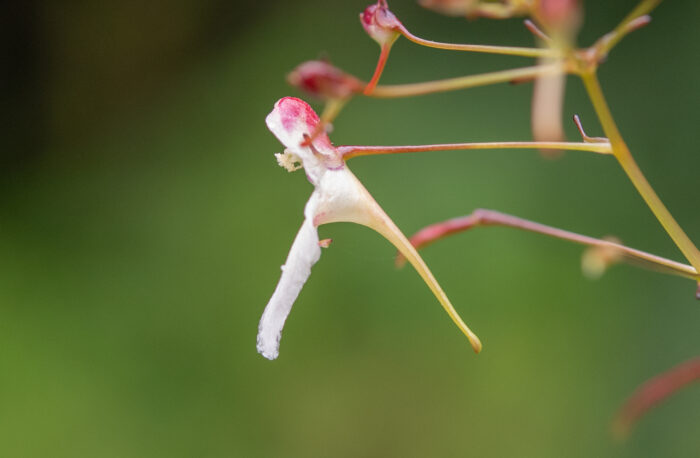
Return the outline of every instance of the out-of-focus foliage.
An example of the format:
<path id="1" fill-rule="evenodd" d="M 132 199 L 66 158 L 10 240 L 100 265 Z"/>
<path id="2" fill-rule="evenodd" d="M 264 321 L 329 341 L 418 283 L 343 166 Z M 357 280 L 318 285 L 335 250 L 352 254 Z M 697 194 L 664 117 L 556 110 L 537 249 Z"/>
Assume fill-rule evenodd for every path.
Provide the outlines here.
<path id="1" fill-rule="evenodd" d="M 626 444 L 613 443 L 607 429 L 617 407 L 639 382 L 698 353 L 700 309 L 688 282 L 618 265 L 594 283 L 579 274 L 581 248 L 507 229 L 481 229 L 429 247 L 422 253 L 458 309 L 484 340 L 484 352 L 476 357 L 413 270 L 393 270 L 393 249 L 370 230 L 343 224 L 322 227 L 320 236 L 334 238 L 289 316 L 280 359 L 270 363 L 255 352 L 257 322 L 275 284 L 311 187 L 300 172 L 289 174 L 277 167 L 273 156 L 281 147 L 262 122 L 278 97 L 297 94 L 284 83 L 285 74 L 300 62 L 327 53 L 337 65 L 363 78 L 370 77 L 377 49 L 356 20 L 366 1 L 222 2 L 189 1 L 177 3 L 76 2 L 69 6 L 50 2 L 16 2 L 4 16 L 31 27 L 3 28 L 12 57 L 4 118 L 0 211 L 0 456 L 15 457 L 329 457 L 381 456 L 694 457 L 700 447 L 699 390 L 684 390 L 644 420 Z M 595 236 L 614 234 L 631 246 L 681 259 L 612 158 L 572 152 L 557 161 L 543 161 L 534 150 L 436 153 L 355 159 L 349 165 L 407 234 L 431 222 L 487 207 Z M 601 79 L 622 131 L 652 183 L 693 239 L 700 242 L 697 184 L 700 160 L 695 111 L 700 104 L 696 81 L 700 33 L 693 21 L 700 13 L 696 1 L 665 2 L 655 11 L 653 24 L 624 40 L 601 70 Z M 332 138 L 338 144 L 392 144 L 529 139 L 530 84 L 504 85 L 405 100 L 353 100 L 336 122 Z M 394 47 L 383 82 L 411 82 L 525 65 L 528 60 L 427 50 L 400 40 Z M 493 22 L 445 18 L 419 8 L 414 2 L 394 0 L 391 8 L 416 34 L 442 41 L 531 45 L 532 38 L 519 21 Z M 580 42 L 589 44 L 626 14 L 635 2 L 589 2 Z M 601 134 L 579 82 L 571 78 L 564 114 L 580 113 L 591 135 Z M 575 127 L 566 123 L 569 138 L 576 138 Z"/>

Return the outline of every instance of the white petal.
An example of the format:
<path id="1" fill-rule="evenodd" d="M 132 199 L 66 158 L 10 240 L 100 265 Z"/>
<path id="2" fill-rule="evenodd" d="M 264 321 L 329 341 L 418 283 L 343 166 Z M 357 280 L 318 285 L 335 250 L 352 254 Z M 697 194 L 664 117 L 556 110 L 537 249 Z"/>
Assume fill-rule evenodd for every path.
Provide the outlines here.
<path id="1" fill-rule="evenodd" d="M 349 169 L 346 167 L 340 170 L 329 170 L 324 176 L 316 191 L 319 195 L 319 201 L 314 222 L 317 225 L 335 222 L 352 222 L 366 226 L 378 232 L 396 247 L 413 266 L 431 290 L 450 317 L 469 340 L 474 350 L 478 353 L 481 349 L 481 343 L 479 339 L 464 322 L 457 312 L 425 263 L 408 240 Z"/>
<path id="2" fill-rule="evenodd" d="M 311 267 L 319 260 L 321 252 L 317 230 L 313 223 L 313 219 L 319 195 L 314 191 L 305 208 L 305 219 L 293 243 L 285 263 L 282 267 L 282 274 L 278 284 L 272 296 L 265 309 L 260 322 L 257 340 L 257 351 L 270 360 L 276 359 L 278 355 L 282 329 L 293 304 L 311 273 Z"/>

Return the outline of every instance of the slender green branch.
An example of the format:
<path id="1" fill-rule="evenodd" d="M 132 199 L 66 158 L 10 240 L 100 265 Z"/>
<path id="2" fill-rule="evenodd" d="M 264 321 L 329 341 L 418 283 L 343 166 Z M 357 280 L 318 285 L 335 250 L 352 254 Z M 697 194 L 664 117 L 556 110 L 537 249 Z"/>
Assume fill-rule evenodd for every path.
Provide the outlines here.
<path id="1" fill-rule="evenodd" d="M 700 252 L 673 217 L 647 180 L 632 156 L 617 127 L 604 96 L 595 72 L 583 72 L 581 76 L 585 86 L 604 131 L 611 144 L 613 153 L 630 180 L 679 249 L 696 270 L 700 270 Z"/>
<path id="2" fill-rule="evenodd" d="M 627 35 L 631 32 L 649 23 L 650 19 L 648 14 L 660 4 L 663 0 L 642 0 L 613 30 L 599 39 L 594 47 L 599 56 L 605 56 Z"/>
<path id="3" fill-rule="evenodd" d="M 663 0 L 642 0 L 620 23 L 614 30 L 619 31 L 623 30 L 627 28 L 628 24 L 634 21 L 640 17 L 648 14 L 656 8 Z"/>
<path id="4" fill-rule="evenodd" d="M 457 44 L 437 42 L 421 38 L 413 34 L 404 27 L 398 29 L 404 37 L 411 41 L 420 45 L 432 48 L 447 50 L 462 51 L 507 55 L 526 57 L 561 57 L 561 53 L 557 50 L 542 48 L 514 47 L 487 45 Z"/>
<path id="5" fill-rule="evenodd" d="M 499 83 L 531 79 L 539 76 L 557 74 L 567 71 L 566 67 L 559 63 L 547 65 L 535 66 L 488 73 L 427 82 L 395 85 L 378 85 L 369 96 L 377 98 L 392 98 L 414 96 L 469 88 Z"/>

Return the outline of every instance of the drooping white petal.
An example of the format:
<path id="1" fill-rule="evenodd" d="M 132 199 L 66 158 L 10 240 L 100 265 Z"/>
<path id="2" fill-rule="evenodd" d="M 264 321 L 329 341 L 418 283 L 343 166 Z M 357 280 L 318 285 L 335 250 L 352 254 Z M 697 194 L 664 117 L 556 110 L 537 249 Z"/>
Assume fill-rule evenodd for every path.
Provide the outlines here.
<path id="1" fill-rule="evenodd" d="M 278 357 L 282 329 L 293 304 L 311 273 L 312 266 L 319 260 L 321 253 L 317 230 L 313 223 L 313 219 L 319 195 L 314 191 L 305 208 L 305 219 L 293 243 L 285 263 L 281 268 L 282 274 L 278 284 L 272 296 L 265 309 L 260 322 L 257 340 L 257 351 L 266 358 L 272 360 Z"/>

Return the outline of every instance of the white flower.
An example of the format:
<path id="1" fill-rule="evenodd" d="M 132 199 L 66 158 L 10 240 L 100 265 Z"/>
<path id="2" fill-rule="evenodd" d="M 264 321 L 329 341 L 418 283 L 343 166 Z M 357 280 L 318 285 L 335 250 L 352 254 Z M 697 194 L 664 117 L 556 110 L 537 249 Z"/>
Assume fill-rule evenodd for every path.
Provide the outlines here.
<path id="1" fill-rule="evenodd" d="M 298 98 L 286 97 L 278 101 L 266 120 L 268 127 L 286 148 L 285 152 L 277 156 L 279 164 L 290 171 L 296 170 L 296 163 L 301 163 L 308 179 L 315 188 L 304 210 L 304 221 L 293 243 L 286 261 L 282 268 L 281 278 L 261 318 L 257 340 L 257 351 L 270 360 L 277 358 L 282 329 L 293 304 L 310 274 L 312 266 L 319 260 L 321 252 L 317 230 L 318 225 L 335 222 L 351 222 L 367 226 L 380 233 L 396 247 L 416 269 L 453 320 L 468 338 L 475 351 L 480 351 L 481 343 L 459 316 L 425 264 L 406 238 L 347 167 L 342 156 L 331 143 L 325 132 L 320 133 L 310 142 L 311 137 L 318 132 L 319 117 L 308 104 Z"/>

